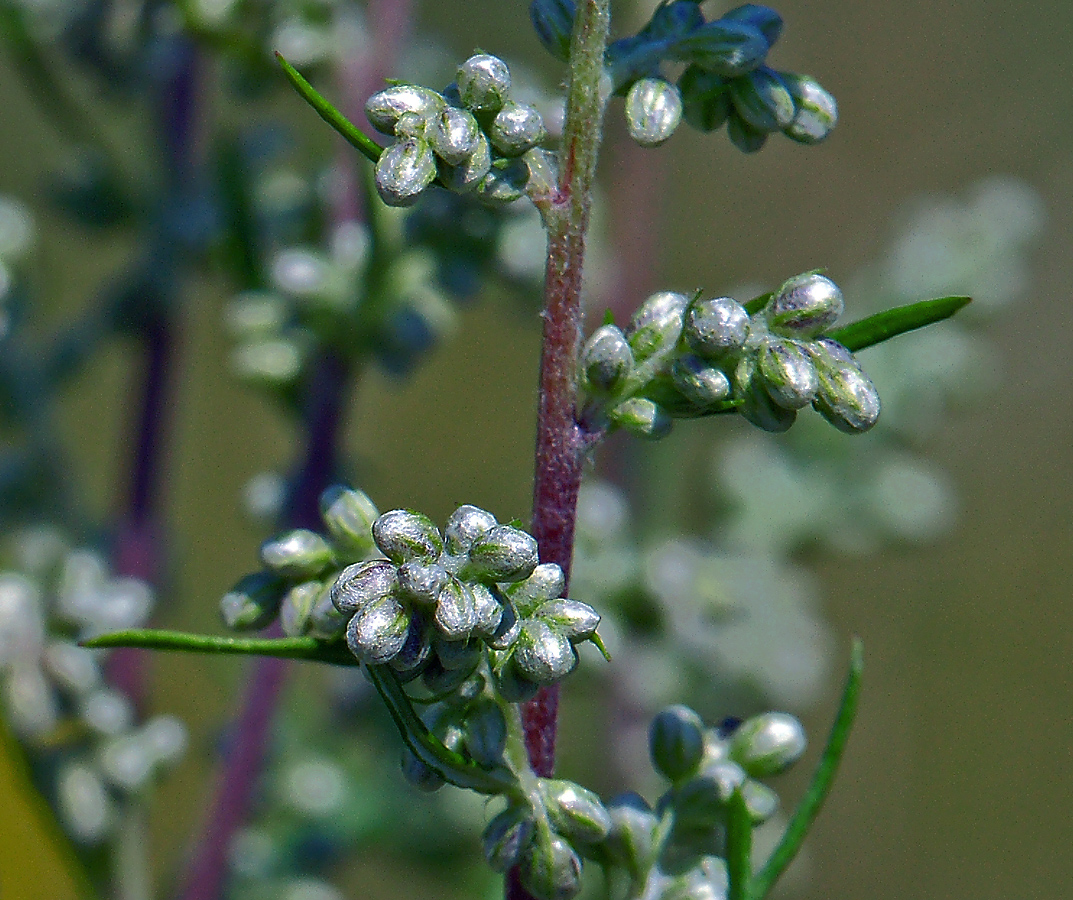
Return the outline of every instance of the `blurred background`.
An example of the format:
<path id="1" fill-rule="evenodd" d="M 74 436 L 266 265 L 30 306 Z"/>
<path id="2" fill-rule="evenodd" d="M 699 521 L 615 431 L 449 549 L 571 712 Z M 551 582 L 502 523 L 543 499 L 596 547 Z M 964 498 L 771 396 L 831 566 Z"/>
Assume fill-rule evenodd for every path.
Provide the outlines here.
<path id="1" fill-rule="evenodd" d="M 746 157 L 720 136 L 683 129 L 662 149 L 645 236 L 653 271 L 642 275 L 633 304 L 655 288 L 724 292 L 751 285 L 767 291 L 793 273 L 820 267 L 846 290 L 848 318 L 885 269 L 906 226 L 940 203 L 972 205 L 986 179 L 1013 178 L 1039 199 L 1026 249 L 1024 290 L 982 323 L 982 388 L 914 443 L 944 475 L 955 525 L 936 539 L 879 541 L 874 552 L 817 540 L 793 548 L 792 561 L 811 570 L 820 616 L 830 628 L 822 679 L 801 712 L 815 745 L 802 767 L 808 771 L 832 716 L 851 633 L 863 636 L 868 661 L 862 708 L 838 782 L 786 896 L 806 898 L 1061 898 L 1073 888 L 1070 853 L 1073 621 L 1073 398 L 1068 340 L 1073 321 L 1067 286 L 1073 275 L 1073 104 L 1069 78 L 1073 7 L 1058 2 L 1016 3 L 976 0 L 874 4 L 782 0 L 786 29 L 773 57 L 780 68 L 811 73 L 839 100 L 840 125 L 824 144 L 810 149 L 779 140 Z M 462 311 L 458 330 L 406 380 L 373 373 L 363 381 L 348 413 L 347 438 L 365 489 L 381 509 L 410 506 L 442 521 L 459 502 L 481 504 L 503 520 L 529 518 L 538 333 L 536 308 L 489 297 Z M 182 321 L 181 372 L 167 464 L 168 587 L 158 624 L 218 632 L 217 600 L 253 563 L 263 532 L 242 511 L 241 487 L 261 472 L 287 470 L 295 436 L 270 401 L 235 380 L 228 370 L 229 340 L 219 325 L 226 288 L 207 276 L 189 288 Z M 48 175 L 70 163 L 59 137 L 1 56 L 0 193 L 21 198 L 37 219 L 38 240 L 32 263 L 42 323 L 68 321 L 132 250 L 129 232 L 75 227 L 47 205 Z M 190 722 L 192 752 L 156 791 L 152 839 L 160 875 L 174 873 L 206 802 L 208 757 L 244 668 L 241 661 L 154 657 L 152 708 L 176 713 Z M 98 356 L 63 398 L 62 434 L 76 449 L 73 474 L 102 516 L 115 506 L 117 439 L 128 431 L 130 356 L 117 344 Z M 721 448 L 748 434 L 740 423 L 682 422 L 667 444 L 615 450 L 628 483 L 636 470 L 656 471 L 642 500 L 658 523 L 681 507 L 676 528 L 686 533 L 719 506 L 709 473 Z M 523 63 L 553 88 L 561 73 L 530 36 L 526 3 L 419 3 L 415 32 L 435 35 L 451 60 L 481 48 Z M 0 883 L 7 898 L 74 898 L 46 834 L 1 764 Z M 399 890 L 383 870 L 398 866 L 410 890 L 439 898 L 462 896 L 436 872 L 370 853 L 349 867 L 350 895 L 395 896 Z M 586 680 L 567 686 L 561 769 L 568 778 L 601 768 L 606 737 L 587 733 Z M 323 149 L 330 137 L 296 98 L 282 97 L 281 113 L 299 132 L 299 144 Z M 616 286 L 615 241 L 629 241 L 628 217 L 605 214 L 600 284 Z M 599 171 L 605 196 L 613 198 L 635 155 L 610 154 Z M 318 677 L 303 671 L 292 690 L 320 690 Z M 622 8 L 619 20 L 641 24 L 648 15 Z M 793 797 L 804 776 L 793 775 L 780 790 Z M 119 140 L 131 125 L 120 118 L 109 126 Z M 885 362 L 882 376 L 896 382 L 904 374 Z M 710 697 L 710 713 L 731 712 Z"/>

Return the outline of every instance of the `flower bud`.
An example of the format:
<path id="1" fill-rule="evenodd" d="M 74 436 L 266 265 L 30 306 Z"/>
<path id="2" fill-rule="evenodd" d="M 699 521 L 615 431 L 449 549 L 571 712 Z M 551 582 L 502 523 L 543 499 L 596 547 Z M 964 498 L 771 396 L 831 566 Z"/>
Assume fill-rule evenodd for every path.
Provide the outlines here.
<path id="1" fill-rule="evenodd" d="M 701 357 L 716 360 L 743 347 L 749 332 L 750 320 L 749 314 L 741 304 L 729 297 L 723 297 L 696 301 L 690 305 L 683 324 L 683 335 L 690 348 Z"/>
<path id="2" fill-rule="evenodd" d="M 394 132 L 396 137 L 402 139 L 409 138 L 424 139 L 429 119 L 434 113 L 421 114 L 413 112 L 404 112 L 398 119 L 395 125 Z"/>
<path id="3" fill-rule="evenodd" d="M 659 821 L 645 800 L 638 794 L 630 792 L 612 799 L 606 806 L 611 822 L 611 829 L 603 845 L 614 861 L 623 866 L 633 875 L 642 874 L 653 854 L 655 831 Z"/>
<path id="4" fill-rule="evenodd" d="M 596 330 L 588 339 L 581 354 L 581 367 L 588 384 L 597 391 L 610 392 L 628 375 L 633 366 L 633 354 L 621 330 L 616 325 L 604 325 Z"/>
<path id="5" fill-rule="evenodd" d="M 439 632 L 449 641 L 464 640 L 470 636 L 476 622 L 476 614 L 473 596 L 466 585 L 452 577 L 438 593 L 434 621 Z"/>
<path id="6" fill-rule="evenodd" d="M 775 72 L 765 66 L 761 66 L 747 75 L 733 80 L 729 84 L 730 97 L 735 109 L 744 121 L 759 131 L 771 132 L 783 129 L 791 124 L 796 113 L 794 101 L 788 89 Z"/>
<path id="7" fill-rule="evenodd" d="M 538 565 L 526 579 L 511 586 L 506 590 L 511 602 L 525 618 L 530 616 L 548 601 L 560 598 L 565 590 L 565 576 L 561 568 L 556 563 L 543 563 Z"/>
<path id="8" fill-rule="evenodd" d="M 511 85 L 509 70 L 506 64 L 497 57 L 487 54 L 474 54 L 457 69 L 456 82 L 462 104 L 470 110 L 490 113 L 498 111 L 508 99 Z"/>
<path id="9" fill-rule="evenodd" d="M 394 562 L 400 564 L 410 559 L 435 560 L 443 550 L 442 538 L 434 523 L 425 515 L 405 510 L 392 510 L 380 516 L 373 525 L 372 533 L 374 541 L 384 555 Z"/>
<path id="10" fill-rule="evenodd" d="M 710 132 L 720 127 L 725 121 L 730 109 L 730 100 L 727 81 L 721 76 L 703 69 L 695 65 L 689 65 L 678 80 L 678 87 L 682 98 L 683 108 L 683 117 L 690 126 L 702 132 Z"/>
<path id="11" fill-rule="evenodd" d="M 563 598 L 550 601 L 541 606 L 537 614 L 539 618 L 565 637 L 573 644 L 589 639 L 595 634 L 601 618 L 594 608 L 584 602 Z"/>
<path id="12" fill-rule="evenodd" d="M 562 679 L 576 668 L 578 660 L 577 652 L 567 638 L 539 619 L 525 621 L 515 645 L 513 661 L 526 678 L 538 684 L 551 684 Z"/>
<path id="13" fill-rule="evenodd" d="M 465 162 L 477 148 L 480 137 L 480 128 L 476 120 L 470 112 L 451 106 L 447 106 L 438 112 L 429 116 L 424 133 L 425 139 L 434 153 L 448 165 L 456 166 Z"/>
<path id="14" fill-rule="evenodd" d="M 520 156 L 539 144 L 546 138 L 547 134 L 542 117 L 537 109 L 528 105 L 507 101 L 496 115 L 488 130 L 488 137 L 492 145 L 500 154 L 510 157 Z"/>
<path id="15" fill-rule="evenodd" d="M 576 10 L 572 0 L 532 0 L 529 9 L 532 24 L 540 41 L 552 56 L 563 62 L 568 62 L 569 58 L 570 42 Z"/>
<path id="16" fill-rule="evenodd" d="M 554 837 L 546 848 L 540 841 L 531 841 L 520 863 L 521 884 L 539 900 L 572 900 L 580 891 L 581 860 L 568 842 L 559 837 Z"/>
<path id="17" fill-rule="evenodd" d="M 704 18 L 697 0 L 672 0 L 672 2 L 662 4 L 656 8 L 649 23 L 645 27 L 641 34 L 650 41 L 665 41 L 681 38 L 694 29 L 704 24 Z"/>
<path id="18" fill-rule="evenodd" d="M 809 338 L 817 336 L 832 326 L 844 312 L 844 301 L 841 291 L 830 279 L 815 273 L 807 273 L 788 279 L 775 293 L 763 311 L 771 331 L 788 337 Z"/>
<path id="19" fill-rule="evenodd" d="M 394 595 L 398 589 L 397 569 L 391 562 L 384 560 L 375 560 L 351 565 L 342 571 L 331 587 L 329 596 L 333 605 L 341 614 L 352 615 L 358 612 L 366 606 Z"/>
<path id="20" fill-rule="evenodd" d="M 406 113 L 413 113 L 424 116 L 437 110 L 446 105 L 444 98 L 431 89 L 415 85 L 394 85 L 373 95 L 366 101 L 365 110 L 370 123 L 380 132 L 389 135 L 394 134 L 396 125 L 400 117 Z"/>
<path id="21" fill-rule="evenodd" d="M 610 413 L 610 418 L 613 423 L 643 437 L 654 439 L 665 437 L 671 430 L 673 422 L 669 414 L 660 405 L 646 398 L 631 398 L 617 405 Z"/>
<path id="22" fill-rule="evenodd" d="M 514 159 L 510 160 L 498 160 L 493 163 L 488 173 L 477 187 L 477 198 L 483 202 L 493 206 L 509 204 L 522 197 L 525 193 L 530 174 L 529 168 L 524 160 Z"/>
<path id="23" fill-rule="evenodd" d="M 511 582 L 523 580 L 532 574 L 538 563 L 538 551 L 535 539 L 525 532 L 511 526 L 497 525 L 476 538 L 469 549 L 467 570 L 477 579 L 499 582 Z"/>
<path id="24" fill-rule="evenodd" d="M 431 651 L 428 626 L 421 614 L 416 612 L 411 615 L 406 637 L 402 647 L 397 654 L 391 659 L 390 664 L 400 675 L 408 680 L 415 677 L 424 670 L 426 662 L 430 659 Z"/>
<path id="25" fill-rule="evenodd" d="M 444 778 L 416 757 L 409 750 L 403 749 L 401 756 L 401 770 L 406 781 L 423 792 L 433 792 L 439 789 L 446 783 Z"/>
<path id="26" fill-rule="evenodd" d="M 534 833 L 534 824 L 529 810 L 509 805 L 505 810 L 494 817 L 485 828 L 482 834 L 482 842 L 485 859 L 494 871 L 505 873 L 516 864 L 531 841 Z"/>
<path id="27" fill-rule="evenodd" d="M 332 604 L 330 588 L 326 586 L 322 590 L 311 612 L 308 623 L 308 634 L 320 640 L 333 640 L 341 636 L 349 619 Z"/>
<path id="28" fill-rule="evenodd" d="M 780 73 L 782 79 L 794 101 L 795 107 L 795 114 L 791 123 L 783 129 L 784 134 L 793 140 L 806 144 L 814 144 L 823 140 L 837 124 L 838 113 L 835 98 L 820 86 L 816 80 L 808 76 L 789 73 Z"/>
<path id="29" fill-rule="evenodd" d="M 435 178 L 437 173 L 435 158 L 430 148 L 424 141 L 409 137 L 392 145 L 383 152 L 375 168 L 375 179 L 378 192 L 384 203 L 390 206 L 402 207 L 412 205 Z"/>
<path id="30" fill-rule="evenodd" d="M 694 772 L 700 763 L 704 752 L 704 734 L 703 723 L 693 710 L 683 705 L 675 705 L 662 710 L 652 721 L 649 731 L 649 745 L 651 757 L 657 770 L 672 782 L 678 781 Z"/>
<path id="31" fill-rule="evenodd" d="M 809 355 L 802 346 L 793 341 L 771 338 L 762 343 L 757 353 L 757 376 L 762 382 L 764 388 L 775 403 L 785 409 L 800 409 L 812 402 L 816 395 L 819 387 L 818 377 Z"/>
<path id="32" fill-rule="evenodd" d="M 490 768 L 501 762 L 506 742 L 506 721 L 500 706 L 488 697 L 476 701 L 465 719 L 464 744 L 469 754 L 478 764 Z"/>
<path id="33" fill-rule="evenodd" d="M 636 81 L 628 91 L 625 103 L 625 114 L 630 137 L 642 147 L 657 147 L 671 137 L 681 121 L 683 108 L 682 99 L 677 87 L 660 78 L 643 78 Z"/>
<path id="34" fill-rule="evenodd" d="M 642 362 L 658 352 L 671 351 L 677 342 L 683 326 L 683 320 L 689 300 L 685 295 L 674 292 L 659 292 L 646 299 L 632 317 L 625 334 L 637 362 Z"/>
<path id="35" fill-rule="evenodd" d="M 776 433 L 788 430 L 796 419 L 796 411 L 778 406 L 764 388 L 757 376 L 757 363 L 756 354 L 746 353 L 742 357 L 734 371 L 732 378 L 735 398 L 743 401 L 737 410 L 746 420 L 766 431 Z"/>
<path id="36" fill-rule="evenodd" d="M 446 639 L 441 636 L 433 639 L 433 645 L 437 658 L 443 667 L 450 671 L 460 671 L 468 676 L 481 659 L 482 649 L 479 642 L 465 639 Z"/>
<path id="37" fill-rule="evenodd" d="M 673 801 L 676 825 L 686 829 L 704 829 L 713 827 L 722 821 L 725 807 L 735 791 L 746 782 L 746 773 L 740 765 L 731 761 L 721 761 L 706 766 L 695 776 L 674 791 Z"/>
<path id="38" fill-rule="evenodd" d="M 314 577 L 329 567 L 336 560 L 331 547 L 323 537 L 312 531 L 304 529 L 296 529 L 263 543 L 260 549 L 260 557 L 265 566 L 276 574 L 289 579 L 304 579 Z"/>
<path id="39" fill-rule="evenodd" d="M 348 647 L 355 657 L 367 665 L 378 665 L 387 663 L 400 652 L 406 641 L 411 617 L 395 597 L 387 597 L 366 606 L 351 618 L 346 630 L 346 639 Z"/>
<path id="40" fill-rule="evenodd" d="M 720 21 L 735 21 L 750 25 L 762 33 L 769 47 L 773 46 L 781 34 L 783 27 L 783 19 L 775 10 L 765 6 L 749 3 L 731 10 L 725 13 L 720 17 Z"/>
<path id="41" fill-rule="evenodd" d="M 749 24 L 722 19 L 708 22 L 693 30 L 674 45 L 673 51 L 675 58 L 728 78 L 732 78 L 748 73 L 762 63 L 769 49 L 768 43 L 761 31 Z"/>
<path id="42" fill-rule="evenodd" d="M 448 553 L 455 555 L 467 552 L 475 539 L 497 525 L 497 521 L 491 513 L 472 505 L 463 505 L 456 509 L 448 519 L 444 531 L 444 537 Z"/>
<path id="43" fill-rule="evenodd" d="M 506 650 L 513 646 L 521 632 L 522 622 L 512 604 L 507 603 L 502 605 L 499 623 L 491 634 L 485 636 L 486 643 L 494 650 Z"/>
<path id="44" fill-rule="evenodd" d="M 503 666 L 498 672 L 494 672 L 496 691 L 506 702 L 517 703 L 526 702 L 536 695 L 541 685 L 527 677 L 518 667 L 512 659 L 509 663 Z"/>
<path id="45" fill-rule="evenodd" d="M 674 385 L 685 398 L 698 407 L 706 407 L 728 399 L 731 392 L 729 379 L 723 371 L 708 364 L 698 357 L 690 353 L 675 360 L 671 369 L 671 375 Z"/>
<path id="46" fill-rule="evenodd" d="M 317 602 L 324 590 L 324 585 L 317 581 L 307 581 L 294 586 L 284 597 L 281 604 L 279 614 L 280 626 L 284 634 L 289 637 L 305 636 L 309 628 L 310 618 Z"/>
<path id="47" fill-rule="evenodd" d="M 371 529 L 380 512 L 364 492 L 337 485 L 325 490 L 320 498 L 321 513 L 329 534 L 338 548 L 356 555 L 371 554 L 374 546 Z"/>
<path id="48" fill-rule="evenodd" d="M 767 141 L 767 133 L 753 127 L 742 119 L 735 109 L 732 109 L 727 120 L 727 134 L 733 144 L 743 153 L 753 153 L 759 151 Z"/>
<path id="49" fill-rule="evenodd" d="M 427 666 L 423 668 L 421 675 L 422 681 L 426 689 L 434 695 L 444 696 L 455 691 L 468 680 L 473 671 L 473 668 L 447 668 L 439 660 L 438 655 L 434 655 L 429 660 Z"/>
<path id="50" fill-rule="evenodd" d="M 584 843 L 597 843 L 603 840 L 611 830 L 612 824 L 609 813 L 596 793 L 570 781 L 541 778 L 538 783 L 540 793 L 544 801 L 548 816 L 556 831 L 572 841 Z"/>
<path id="51" fill-rule="evenodd" d="M 473 631 L 485 637 L 490 637 L 496 632 L 502 619 L 504 608 L 494 592 L 487 585 L 477 582 L 466 585 L 473 597 L 475 622 L 473 627 Z"/>
<path id="52" fill-rule="evenodd" d="M 747 779 L 741 787 L 740 792 L 750 815 L 751 822 L 755 827 L 767 821 L 777 812 L 779 805 L 778 795 L 771 789 L 758 781 Z"/>
<path id="53" fill-rule="evenodd" d="M 782 773 L 801 757 L 806 747 L 806 739 L 803 727 L 797 719 L 786 713 L 772 712 L 755 716 L 745 721 L 735 733 L 730 743 L 730 756 L 753 777 L 767 777 Z"/>
<path id="54" fill-rule="evenodd" d="M 438 172 L 440 180 L 446 188 L 456 193 L 466 193 L 476 189 L 490 172 L 492 163 L 489 142 L 482 132 L 478 137 L 474 150 L 463 162 L 455 166 L 441 164 Z"/>
<path id="55" fill-rule="evenodd" d="M 819 380 L 819 389 L 812 406 L 829 422 L 840 430 L 849 433 L 862 433 L 874 426 L 879 417 L 881 406 L 879 395 L 873 383 L 854 360 L 850 362 L 840 362 L 823 346 L 826 342 L 817 341 L 813 343 L 812 354 Z"/>
<path id="56" fill-rule="evenodd" d="M 416 603 L 428 606 L 433 605 L 448 579 L 448 574 L 444 567 L 436 563 L 429 563 L 419 560 L 412 560 L 400 566 L 397 571 L 398 591 L 400 595 Z"/>
<path id="57" fill-rule="evenodd" d="M 227 628 L 240 631 L 261 629 L 273 621 L 276 616 L 287 585 L 280 577 L 268 572 L 258 572 L 243 577 L 220 601 L 221 616 Z"/>

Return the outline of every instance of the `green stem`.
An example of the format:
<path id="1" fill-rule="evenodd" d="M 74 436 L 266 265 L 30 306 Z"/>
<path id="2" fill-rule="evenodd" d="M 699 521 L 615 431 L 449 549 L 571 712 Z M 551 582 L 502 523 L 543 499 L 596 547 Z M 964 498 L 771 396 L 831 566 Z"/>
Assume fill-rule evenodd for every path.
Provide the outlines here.
<path id="1" fill-rule="evenodd" d="M 750 900 L 751 859 L 752 855 L 752 826 L 751 817 L 740 789 L 736 789 L 730 799 L 727 812 L 726 859 L 728 879 L 728 889 L 727 900 Z"/>
<path id="2" fill-rule="evenodd" d="M 863 667 L 863 645 L 859 638 L 854 638 L 852 645 L 849 672 L 838 712 L 822 757 L 813 779 L 789 823 L 780 842 L 760 872 L 752 878 L 749 893 L 750 900 L 762 900 L 795 857 L 826 799 L 831 787 L 855 718 L 859 697 Z"/>

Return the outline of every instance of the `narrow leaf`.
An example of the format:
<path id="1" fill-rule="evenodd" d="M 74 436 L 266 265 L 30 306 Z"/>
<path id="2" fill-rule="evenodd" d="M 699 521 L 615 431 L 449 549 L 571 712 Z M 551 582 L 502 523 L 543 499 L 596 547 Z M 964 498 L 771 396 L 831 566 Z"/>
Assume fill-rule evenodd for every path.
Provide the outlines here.
<path id="1" fill-rule="evenodd" d="M 829 332 L 828 336 L 854 352 L 864 349 L 902 334 L 943 320 L 951 316 L 968 304 L 972 298 L 962 296 L 953 296 L 918 302 L 886 310 Z"/>
<path id="2" fill-rule="evenodd" d="M 287 78 L 295 89 L 331 127 L 372 162 L 378 162 L 383 149 L 344 117 L 342 113 L 310 85 L 308 81 L 277 51 L 275 55 Z"/>
<path id="3" fill-rule="evenodd" d="M 122 631 L 95 637 L 83 642 L 83 646 L 94 648 L 119 647 L 136 647 L 150 649 L 213 654 L 256 655 L 356 666 L 359 662 L 343 643 L 321 641 L 311 637 L 279 638 L 243 638 L 203 635 L 167 630 L 142 629 Z"/>
<path id="4" fill-rule="evenodd" d="M 780 842 L 762 869 L 752 878 L 748 895 L 750 900 L 762 900 L 795 857 L 825 801 L 831 787 L 855 718 L 860 690 L 863 667 L 863 645 L 859 638 L 854 638 L 851 649 L 850 667 L 840 706 L 825 749 L 812 781 L 789 823 Z"/>

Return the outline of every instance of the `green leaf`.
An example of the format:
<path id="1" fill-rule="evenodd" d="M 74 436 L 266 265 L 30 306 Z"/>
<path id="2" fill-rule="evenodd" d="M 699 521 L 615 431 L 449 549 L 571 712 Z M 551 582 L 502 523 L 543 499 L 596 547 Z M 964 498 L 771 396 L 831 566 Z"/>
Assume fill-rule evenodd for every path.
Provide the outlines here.
<path id="1" fill-rule="evenodd" d="M 859 638 L 854 638 L 851 648 L 850 668 L 840 705 L 825 749 L 811 783 L 789 822 L 781 840 L 763 867 L 751 880 L 748 895 L 749 900 L 762 900 L 795 857 L 823 805 L 830 790 L 856 715 L 863 669 L 863 645 Z"/>
<path id="2" fill-rule="evenodd" d="M 751 900 L 751 888 L 752 824 L 750 814 L 739 787 L 733 793 L 728 804 L 726 830 L 726 859 L 728 882 L 727 900 Z"/>
<path id="3" fill-rule="evenodd" d="M 102 635 L 82 642 L 83 646 L 92 648 L 129 647 L 199 653 L 270 656 L 343 665 L 357 666 L 359 662 L 342 642 L 324 642 L 311 637 L 279 638 L 242 638 L 194 634 L 176 631 L 148 629 L 136 629 Z"/>
<path id="4" fill-rule="evenodd" d="M 836 340 L 851 351 L 855 352 L 885 341 L 904 333 L 941 321 L 951 316 L 968 304 L 972 298 L 962 296 L 953 296 L 918 302 L 886 310 L 829 332 L 826 336 Z"/>
<path id="5" fill-rule="evenodd" d="M 277 51 L 275 55 L 287 78 L 295 89 L 331 127 L 372 162 L 378 162 L 383 149 L 351 123 L 331 103 L 312 87 L 306 79 L 286 61 L 284 57 Z"/>

